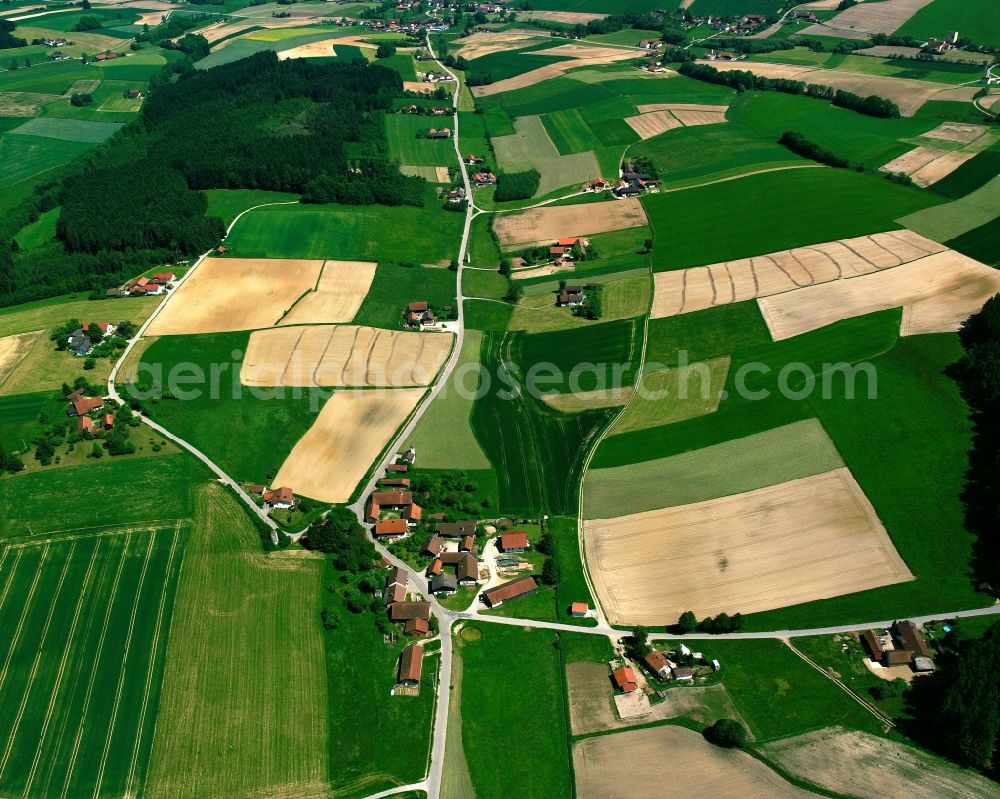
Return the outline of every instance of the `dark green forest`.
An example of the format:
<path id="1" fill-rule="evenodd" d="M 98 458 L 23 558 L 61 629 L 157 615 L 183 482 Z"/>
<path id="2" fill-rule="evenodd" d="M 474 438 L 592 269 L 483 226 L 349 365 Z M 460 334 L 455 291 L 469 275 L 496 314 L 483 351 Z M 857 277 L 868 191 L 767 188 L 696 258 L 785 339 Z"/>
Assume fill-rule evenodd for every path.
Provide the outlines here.
<path id="1" fill-rule="evenodd" d="M 351 204 L 422 205 L 424 180 L 402 175 L 388 157 L 383 115 L 403 86 L 397 72 L 361 63 L 311 63 L 304 60 L 279 61 L 271 50 L 206 71 L 193 70 L 189 61 L 181 62 L 179 77 L 156 80 L 139 118 L 64 171 L 61 178 L 44 184 L 0 225 L 0 306 L 73 291 L 102 290 L 149 266 L 202 252 L 216 243 L 223 230 L 221 220 L 205 217 L 206 203 L 200 189 L 245 188 L 295 192 L 306 202 L 334 202 Z M 55 242 L 21 253 L 10 240 L 18 229 L 44 211 L 61 205 Z"/>

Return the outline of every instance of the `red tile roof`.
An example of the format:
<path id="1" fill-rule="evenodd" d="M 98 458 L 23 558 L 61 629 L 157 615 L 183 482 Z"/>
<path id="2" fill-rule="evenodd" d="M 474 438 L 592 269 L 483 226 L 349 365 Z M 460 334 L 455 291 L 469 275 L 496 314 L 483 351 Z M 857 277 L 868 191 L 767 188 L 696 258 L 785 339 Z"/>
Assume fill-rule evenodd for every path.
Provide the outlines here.
<path id="1" fill-rule="evenodd" d="M 288 487 L 279 487 L 263 493 L 263 497 L 264 501 L 269 504 L 284 503 L 292 503 L 294 500 L 294 495 L 292 489 Z"/>
<path id="2" fill-rule="evenodd" d="M 92 419 L 88 416 L 82 416 L 78 418 L 77 425 L 77 431 L 80 432 L 89 431 L 93 429 L 93 423 Z"/>
<path id="3" fill-rule="evenodd" d="M 405 534 L 408 530 L 408 526 L 405 519 L 385 519 L 376 522 L 373 529 L 374 536 L 383 536 L 400 535 Z"/>
<path id="4" fill-rule="evenodd" d="M 631 667 L 625 666 L 614 671 L 612 676 L 617 687 L 626 693 L 635 691 L 638 687 L 635 674 Z"/>
<path id="5" fill-rule="evenodd" d="M 95 397 L 80 397 L 71 400 L 75 415 L 80 416 L 84 416 L 94 410 L 103 407 L 104 403 L 103 399 Z"/>
<path id="6" fill-rule="evenodd" d="M 410 619 L 405 622 L 404 627 L 404 634 L 411 635 L 423 635 L 428 633 L 430 628 L 428 619 Z"/>
<path id="7" fill-rule="evenodd" d="M 487 602 L 491 605 L 495 605 L 508 600 L 533 592 L 538 588 L 532 576 L 526 576 L 503 584 L 486 592 L 485 595 Z"/>
<path id="8" fill-rule="evenodd" d="M 589 606 L 587 603 L 579 602 L 573 602 L 570 607 L 570 611 L 571 615 L 585 615 L 589 610 Z"/>
<path id="9" fill-rule="evenodd" d="M 389 609 L 389 616 L 392 621 L 405 621 L 411 619 L 430 619 L 430 602 L 398 602 L 391 605 Z"/>
<path id="10" fill-rule="evenodd" d="M 509 549 L 525 549 L 529 546 L 526 533 L 522 531 L 512 531 L 514 532 L 503 533 L 500 537 L 500 548 L 504 550 Z"/>
<path id="11" fill-rule="evenodd" d="M 424 652 L 422 647 L 414 644 L 410 644 L 404 649 L 400 658 L 399 677 L 400 682 L 419 682 L 422 674 L 422 661 Z"/>
<path id="12" fill-rule="evenodd" d="M 388 491 L 389 492 L 375 492 L 371 495 L 372 501 L 383 507 L 402 507 L 412 504 L 412 492 L 408 492 Z"/>
<path id="13" fill-rule="evenodd" d="M 645 661 L 648 667 L 653 671 L 657 673 L 664 673 L 668 668 L 667 659 L 663 653 L 657 650 L 653 650 L 645 657 Z"/>

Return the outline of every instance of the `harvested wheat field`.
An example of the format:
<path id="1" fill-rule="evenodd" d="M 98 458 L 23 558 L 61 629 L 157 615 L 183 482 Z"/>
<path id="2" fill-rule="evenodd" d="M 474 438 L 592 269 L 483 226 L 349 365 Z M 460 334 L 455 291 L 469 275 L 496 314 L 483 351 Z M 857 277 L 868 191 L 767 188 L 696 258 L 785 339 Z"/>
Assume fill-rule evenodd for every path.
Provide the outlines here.
<path id="1" fill-rule="evenodd" d="M 314 289 L 300 299 L 279 321 L 279 325 L 348 322 L 354 318 L 369 290 L 375 275 L 376 263 L 359 261 L 340 261 L 328 260 L 323 264 L 322 271 Z"/>
<path id="2" fill-rule="evenodd" d="M 976 87 L 957 87 L 947 84 L 923 80 L 882 76 L 838 70 L 764 62 L 715 62 L 710 65 L 720 71 L 747 70 L 764 77 L 794 79 L 852 92 L 862 96 L 877 95 L 897 103 L 902 116 L 911 117 L 928 99 L 971 100 Z"/>
<path id="3" fill-rule="evenodd" d="M 574 25 L 580 24 L 585 25 L 589 22 L 595 20 L 604 19 L 608 14 L 601 14 L 577 12 L 559 11 L 529 11 L 521 14 L 521 18 L 532 19 L 538 19 L 551 21 Z"/>
<path id="4" fill-rule="evenodd" d="M 36 341 L 45 331 L 40 330 L 10 336 L 0 337 L 0 385 L 4 382 L 18 364 L 24 357 Z"/>
<path id="5" fill-rule="evenodd" d="M 264 387 L 284 386 L 295 387 L 401 387 L 430 385 L 450 353 L 453 338 L 451 334 L 394 331 L 347 325 L 320 325 L 276 328 L 253 331 L 241 369 L 240 378 L 242 385 Z"/>
<path id="6" fill-rule="evenodd" d="M 681 687 L 665 691 L 665 701 L 652 705 L 647 702 L 648 713 L 640 716 L 623 719 L 616 712 L 613 701 L 613 692 L 607 666 L 601 663 L 575 662 L 566 665 L 568 698 L 572 735 L 579 735 L 629 727 L 672 718 L 687 717 L 708 725 L 721 718 L 740 719 L 724 686 L 720 684 L 706 687 Z"/>
<path id="7" fill-rule="evenodd" d="M 312 42 L 278 52 L 278 60 L 284 60 L 294 58 L 327 57 L 334 57 L 336 54 L 333 48 L 335 44 L 339 44 L 341 40 L 334 38 Z"/>
<path id="8" fill-rule="evenodd" d="M 662 784 L 666 775 L 665 764 L 678 764 L 682 767 L 669 769 L 670 794 L 678 796 L 704 796 L 716 799 L 815 799 L 815 795 L 791 785 L 758 760 L 742 750 L 720 748 L 708 743 L 699 733 L 679 726 L 662 726 L 584 739 L 573 746 L 573 760 L 578 795 L 590 799 L 618 799 L 625 796 L 639 796 L 648 793 L 651 786 Z"/>
<path id="9" fill-rule="evenodd" d="M 695 268 L 655 273 L 654 278 L 654 296 L 651 318 L 661 318 L 702 310 L 716 306 L 784 293 L 821 283 L 851 279 L 947 250 L 943 245 L 906 229 L 819 244 Z"/>
<path id="10" fill-rule="evenodd" d="M 704 111 L 711 112 L 726 113 L 728 109 L 727 105 L 706 104 L 692 103 L 648 103 L 636 105 L 638 110 L 641 114 L 659 111 Z"/>
<path id="11" fill-rule="evenodd" d="M 673 112 L 674 116 L 686 126 L 692 126 L 718 124 L 726 122 L 725 111 L 685 110 L 677 110 Z"/>
<path id="12" fill-rule="evenodd" d="M 981 308 L 986 301 L 1000 290 L 1000 272 L 952 250 L 947 250 L 890 269 L 848 280 L 839 280 L 759 299 L 758 304 L 774 340 L 786 339 L 841 320 L 895 307 L 904 307 L 901 335 L 956 331 L 967 318 Z"/>
<path id="13" fill-rule="evenodd" d="M 647 218 L 641 202 L 636 199 L 625 199 L 594 204 L 542 207 L 506 214 L 497 214 L 494 223 L 494 230 L 502 247 L 533 243 L 542 243 L 562 237 L 581 236 L 647 225 Z"/>
<path id="14" fill-rule="evenodd" d="M 945 121 L 931 131 L 920 134 L 925 138 L 939 139 L 952 142 L 967 144 L 977 139 L 989 130 L 986 126 L 977 124 L 950 122 Z"/>
<path id="15" fill-rule="evenodd" d="M 640 139 L 644 140 L 663 133 L 669 130 L 684 126 L 678 118 L 668 111 L 654 111 L 624 118 L 625 122 L 639 135 Z"/>
<path id="16" fill-rule="evenodd" d="M 929 4 L 932 0 L 883 0 L 883 2 L 859 4 L 843 11 L 822 24 L 814 24 L 799 32 L 802 36 L 824 36 L 854 39 L 864 39 L 875 33 L 893 33 L 922 8 Z"/>
<path id="17" fill-rule="evenodd" d="M 534 33 L 523 30 L 513 30 L 509 31 L 478 32 L 461 39 L 461 47 L 455 53 L 456 57 L 460 56 L 470 60 L 497 52 L 506 51 L 546 41 L 548 37 L 543 36 L 539 33 Z"/>
<path id="18" fill-rule="evenodd" d="M 315 422 L 295 446 L 273 480 L 274 485 L 289 486 L 298 494 L 326 502 L 347 502 L 363 477 L 423 396 L 424 389 L 338 391 L 327 401 Z"/>
<path id="19" fill-rule="evenodd" d="M 550 64 L 510 78 L 504 79 L 488 85 L 472 87 L 472 94 L 477 97 L 488 96 L 531 86 L 562 75 L 572 68 L 607 64 L 623 60 L 633 59 L 637 57 L 636 51 L 629 49 L 571 44 L 567 44 L 540 51 L 547 57 L 551 56 L 566 57 L 566 61 Z M 532 52 L 522 53 L 524 58 L 531 58 Z"/>
<path id="20" fill-rule="evenodd" d="M 913 172 L 909 173 L 913 183 L 923 188 L 930 186 L 949 175 L 967 161 L 975 156 L 977 152 L 947 152 Z"/>
<path id="21" fill-rule="evenodd" d="M 836 726 L 801 735 L 773 742 L 765 746 L 766 753 L 792 773 L 799 775 L 828 790 L 865 799 L 881 799 L 904 796 L 908 799 L 999 799 L 1000 786 L 974 771 L 962 768 L 932 754 L 899 742 L 858 731 L 849 731 Z"/>
<path id="22" fill-rule="evenodd" d="M 270 327 L 306 292 L 315 288 L 324 262 L 317 260 L 205 258 L 172 294 L 147 331 L 149 335 L 189 334 L 223 332 Z"/>
<path id="23" fill-rule="evenodd" d="M 579 413 L 592 409 L 614 407 L 621 407 L 627 403 L 633 392 L 633 386 L 618 386 L 614 388 L 575 392 L 577 393 L 548 394 L 542 397 L 543 401 L 550 407 L 560 412 L 570 414 Z"/>
<path id="24" fill-rule="evenodd" d="M 593 583 L 610 621 L 623 624 L 656 624 L 690 609 L 700 618 L 737 609 L 744 613 L 767 610 L 903 582 L 913 579 L 865 495 L 847 468 L 838 469 L 722 498 L 624 516 L 585 521 L 585 546 Z"/>

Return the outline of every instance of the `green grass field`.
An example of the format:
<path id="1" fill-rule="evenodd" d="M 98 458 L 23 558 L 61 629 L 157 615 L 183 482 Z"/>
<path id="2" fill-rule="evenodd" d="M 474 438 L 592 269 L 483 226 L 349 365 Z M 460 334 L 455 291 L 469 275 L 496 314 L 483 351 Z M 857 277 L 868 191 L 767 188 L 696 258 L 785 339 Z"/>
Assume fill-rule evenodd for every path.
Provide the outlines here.
<path id="1" fill-rule="evenodd" d="M 93 517 L 81 514 L 81 502 L 100 497 L 100 524 L 118 526 L 167 522 L 188 517 L 195 485 L 207 478 L 208 472 L 200 463 L 183 454 L 153 457 L 108 459 L 86 465 L 0 478 L 0 504 L 5 510 L 0 520 L 0 536 L 22 536 L 30 530 L 35 534 L 86 527 Z"/>
<path id="2" fill-rule="evenodd" d="M 204 452 L 230 474 L 240 479 L 262 482 L 274 475 L 294 445 L 314 422 L 329 393 L 318 389 L 252 390 L 237 384 L 240 367 L 250 334 L 244 333 L 161 337 L 144 352 L 140 365 L 140 380 L 144 379 L 144 368 L 164 375 L 151 381 L 165 386 L 172 369 L 193 367 L 200 374 L 184 390 L 200 395 L 190 399 L 165 399 L 149 406 L 151 416 L 168 429 L 180 435 Z M 218 363 L 226 367 L 213 393 L 211 369 Z M 241 430 L 241 435 L 233 436 L 233 429 Z"/>
<path id="3" fill-rule="evenodd" d="M 206 216 L 216 216 L 222 219 L 223 223 L 227 226 L 231 224 L 238 214 L 250 208 L 267 203 L 298 202 L 298 196 L 294 194 L 270 191 L 250 189 L 211 189 L 203 191 L 208 201 Z"/>
<path id="4" fill-rule="evenodd" d="M 417 266 L 407 267 L 393 263 L 381 263 L 377 267 L 375 277 L 362 305 L 354 319 L 354 323 L 386 328 L 399 328 L 402 322 L 402 315 L 407 304 L 416 300 L 427 301 L 441 312 L 447 306 L 456 305 L 456 274 L 448 269 Z"/>
<path id="5" fill-rule="evenodd" d="M 462 689 L 462 739 L 471 779 L 478 799 L 499 799 L 513 795 L 545 797 L 551 799 L 572 796 L 572 787 L 562 670 L 554 633 L 541 630 L 527 630 L 482 623 L 474 628 L 482 635 L 476 640 L 469 640 L 463 635 L 455 642 L 463 662 Z M 505 758 L 502 767 L 495 761 L 496 752 L 530 752 L 530 756 Z"/>
<path id="6" fill-rule="evenodd" d="M 199 799 L 230 796 L 239 791 L 277 791 L 282 786 L 327 783 L 328 741 L 323 633 L 318 614 L 324 562 L 321 558 L 275 559 L 262 555 L 255 528 L 236 500 L 219 485 L 207 485 L 198 489 L 193 523 L 175 602 L 155 739 L 145 796 Z M 261 750 L 260 733 L 266 728 L 269 746 Z M 294 664 L 295 679 L 288 678 L 290 664 Z"/>
<path id="7" fill-rule="evenodd" d="M 116 123 L 54 118 L 33 118 L 11 132 L 15 134 L 38 136 L 67 141 L 82 142 L 94 144 L 105 140 L 118 131 L 121 126 Z"/>
<path id="8" fill-rule="evenodd" d="M 93 145 L 85 142 L 67 141 L 47 137 L 9 133 L 4 133 L 0 138 L 0 187 L 7 187 L 29 179 L 70 162 L 90 149 Z"/>
<path id="9" fill-rule="evenodd" d="M 120 530 L 92 528 L 92 534 L 56 536 L 45 542 L 8 544 L 0 555 L 4 568 L 2 631 L 6 651 L 0 707 L 5 732 L 0 757 L 0 784 L 5 793 L 28 797 L 134 795 L 142 788 L 157 715 L 158 700 L 174 595 L 187 531 L 180 521 L 171 526 L 139 525 Z"/>
<path id="10" fill-rule="evenodd" d="M 8 450 L 24 451 L 25 445 L 45 429 L 39 422 L 39 417 L 43 412 L 51 419 L 57 419 L 59 413 L 64 412 L 65 404 L 61 396 L 56 393 L 47 391 L 37 391 L 0 397 L 0 440 Z"/>
<path id="11" fill-rule="evenodd" d="M 993 178 L 979 188 L 954 201 L 906 214 L 897 219 L 898 223 L 932 239 L 943 241 L 956 238 L 992 221 L 997 218 L 1000 205 L 1000 175 Z"/>
<path id="12" fill-rule="evenodd" d="M 501 364 L 509 361 L 514 338 L 499 332 L 489 332 L 484 336 L 481 360 L 491 381 L 491 389 L 474 403 L 471 420 L 478 441 L 492 464 L 497 476 L 501 511 L 505 513 L 571 513 L 575 511 L 580 469 L 591 439 L 610 417 L 610 411 L 598 410 L 571 416 L 554 412 L 522 390 L 508 390 L 510 381 L 500 377 Z M 504 306 L 497 303 L 470 303 L 476 305 Z"/>
<path id="13" fill-rule="evenodd" d="M 56 223 L 61 209 L 57 207 L 41 214 L 38 219 L 21 230 L 15 237 L 19 247 L 23 250 L 33 249 L 52 240 L 55 236 L 56 230 Z"/>
<path id="14" fill-rule="evenodd" d="M 694 0 L 690 7 L 691 13 L 702 15 L 718 14 L 724 16 L 738 16 L 742 14 L 757 14 L 766 15 L 776 12 L 784 6 L 783 0 Z"/>
<path id="15" fill-rule="evenodd" d="M 1000 265 L 1000 226 L 994 221 L 973 229 L 945 243 L 950 247 L 968 256 L 985 263 L 996 266 Z"/>
<path id="16" fill-rule="evenodd" d="M 825 168 L 795 170 L 757 175 L 715 185 L 644 197 L 642 201 L 657 241 L 669 243 L 665 249 L 653 248 L 654 269 L 676 269 L 762 254 L 783 249 L 898 228 L 894 220 L 936 203 L 934 197 L 917 189 L 893 184 L 886 180 L 850 171 Z M 727 225 L 719 226 L 720 209 L 724 209 Z M 794 223 L 789 222 L 790 209 L 795 209 Z"/>
<path id="17" fill-rule="evenodd" d="M 938 30 L 958 30 L 963 37 L 967 36 L 979 44 L 996 47 L 1000 45 L 1000 8 L 991 0 L 937 0 L 919 10 L 895 32 L 899 35 L 909 35 L 919 38 L 939 36 Z"/>
<path id="18" fill-rule="evenodd" d="M 387 114 L 385 120 L 390 157 L 402 164 L 418 166 L 451 166 L 457 163 L 453 139 L 438 139 L 418 138 L 418 132 L 426 132 L 429 128 L 451 127 L 451 117 L 431 117 L 406 114 Z"/>
<path id="19" fill-rule="evenodd" d="M 594 327 L 605 323 L 631 318 L 645 314 L 649 306 L 651 288 L 648 275 L 602 282 L 602 315 L 600 320 L 592 321 L 580 316 L 574 316 L 571 309 L 555 306 L 557 288 L 549 292 L 528 294 L 519 301 L 509 325 L 509 330 L 520 330 L 530 333 L 536 333 Z"/>
<path id="20" fill-rule="evenodd" d="M 520 75 L 547 65 L 568 60 L 567 56 L 546 54 L 546 50 L 556 47 L 564 43 L 560 40 L 548 40 L 540 38 L 528 45 L 507 49 L 472 59 L 469 63 L 468 73 L 475 75 L 489 74 L 494 82 Z M 538 35 L 543 36 L 544 32 L 540 31 Z"/>
<path id="21" fill-rule="evenodd" d="M 466 268 L 463 272 L 463 292 L 466 296 L 500 300 L 507 294 L 509 283 L 508 279 L 496 271 Z"/>
<path id="22" fill-rule="evenodd" d="M 562 156 L 550 138 L 539 116 L 530 116 L 515 120 L 516 134 L 493 138 L 492 142 L 499 169 L 513 172 L 534 168 L 542 175 L 535 197 L 540 197 L 561 188 L 585 182 L 600 174 L 600 167 L 594 153 L 590 152 Z"/>
<path id="23" fill-rule="evenodd" d="M 489 469 L 490 463 L 479 444 L 472 429 L 470 419 L 473 407 L 473 396 L 479 385 L 474 365 L 478 364 L 483 335 L 479 330 L 467 330 L 465 336 L 459 361 L 446 386 L 432 402 L 416 427 L 409 441 L 418 449 L 420 467 L 435 469 Z"/>
<path id="24" fill-rule="evenodd" d="M 226 239 L 234 257 L 306 258 L 324 258 L 345 260 L 406 261 L 429 264 L 446 263 L 455 256 L 464 219 L 461 214 L 443 211 L 429 189 L 428 204 L 422 208 L 407 206 L 389 207 L 379 206 L 307 205 L 267 207 L 245 215 Z"/>
<path id="25" fill-rule="evenodd" d="M 1000 173 L 1000 149 L 991 149 L 978 154 L 947 176 L 933 185 L 933 191 L 952 199 L 958 199 L 980 188 Z"/>
<path id="26" fill-rule="evenodd" d="M 550 138 L 561 155 L 569 155 L 575 153 L 582 153 L 597 149 L 604 146 L 602 142 L 584 119 L 579 109 L 570 109 L 543 115 L 541 119 Z"/>
<path id="27" fill-rule="evenodd" d="M 829 471 L 844 466 L 835 446 L 817 420 L 809 419 L 758 434 L 670 457 L 623 466 L 588 471 L 584 489 L 584 514 L 587 519 L 607 518 L 715 499 Z"/>

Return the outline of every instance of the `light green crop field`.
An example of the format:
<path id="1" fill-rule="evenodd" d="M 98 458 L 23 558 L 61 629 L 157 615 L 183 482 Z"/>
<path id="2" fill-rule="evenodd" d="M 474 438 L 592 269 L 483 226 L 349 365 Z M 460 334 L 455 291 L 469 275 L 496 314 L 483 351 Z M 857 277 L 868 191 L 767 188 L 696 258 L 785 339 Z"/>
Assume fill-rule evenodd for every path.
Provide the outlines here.
<path id="1" fill-rule="evenodd" d="M 0 136 L 0 187 L 8 187 L 65 164 L 89 150 L 94 145 L 86 142 L 64 140 L 40 136 L 5 133 Z"/>
<path id="2" fill-rule="evenodd" d="M 442 469 L 489 469 L 490 463 L 475 436 L 470 423 L 474 395 L 479 385 L 476 368 L 482 343 L 482 331 L 467 329 L 458 363 L 443 391 L 432 402 L 418 423 L 409 441 L 419 452 L 421 468 Z"/>
<path id="3" fill-rule="evenodd" d="M 539 116 L 530 116 L 515 120 L 516 134 L 492 138 L 492 142 L 497 158 L 499 169 L 510 171 L 521 171 L 532 168 L 537 169 L 542 176 L 535 196 L 542 196 L 561 188 L 575 184 L 582 184 L 588 180 L 600 175 L 600 168 L 596 156 L 591 152 L 561 155 L 549 136 Z"/>
<path id="4" fill-rule="evenodd" d="M 541 119 L 552 141 L 561 155 L 586 152 L 600 148 L 603 144 L 584 119 L 579 109 L 569 109 L 544 115 Z"/>
<path id="5" fill-rule="evenodd" d="M 158 700 L 172 606 L 187 531 L 180 521 L 170 526 L 138 525 L 121 529 L 95 528 L 84 534 L 55 535 L 44 542 L 23 541 L 8 543 L 0 556 L 5 576 L 0 594 L 4 659 L 0 708 L 4 734 L 0 742 L 0 791 L 27 797 L 136 795 L 142 788 L 156 721 Z"/>
<path id="6" fill-rule="evenodd" d="M 606 469 L 592 469 L 587 473 L 584 494 L 584 514 L 586 518 L 607 518 L 714 499 L 829 471 L 844 465 L 833 443 L 817 419 L 809 419 L 762 433 L 661 459 Z"/>
<path id="7" fill-rule="evenodd" d="M 939 202 L 938 198 L 916 188 L 897 185 L 881 178 L 841 169 L 796 169 L 757 175 L 708 186 L 646 196 L 642 199 L 657 241 L 668 245 L 653 249 L 654 269 L 676 269 L 747 257 L 799 246 L 898 228 L 896 219 Z M 795 215 L 794 224 L 788 222 L 791 212 Z M 727 224 L 718 224 L 723 217 Z"/>
<path id="8" fill-rule="evenodd" d="M 390 114 L 385 116 L 386 132 L 389 148 L 390 157 L 402 164 L 418 166 L 445 166 L 456 165 L 457 159 L 452 139 L 430 139 L 418 136 L 418 132 L 425 133 L 431 128 L 451 127 L 451 117 L 433 117 L 404 114 Z"/>
<path id="9" fill-rule="evenodd" d="M 804 47 L 797 47 L 791 51 L 778 50 L 771 53 L 752 55 L 747 60 L 751 62 L 756 61 L 793 64 L 905 79 L 920 79 L 938 82 L 959 84 L 977 80 L 982 75 L 982 68 L 976 65 L 897 58 L 892 58 L 838 53 L 814 52 Z M 748 69 L 752 69 L 752 65 L 748 63 Z M 807 75 L 804 80 L 809 83 Z"/>
<path id="10" fill-rule="evenodd" d="M 943 242 L 955 238 L 992 221 L 1000 214 L 1000 176 L 994 178 L 978 189 L 954 201 L 902 216 L 896 220 L 899 224 L 935 240 Z"/>
<path id="11" fill-rule="evenodd" d="M 470 775 L 477 799 L 496 799 L 516 795 L 561 799 L 572 795 L 566 715 L 561 662 L 555 647 L 556 637 L 551 631 L 522 629 L 492 624 L 484 624 L 474 627 L 482 634 L 476 641 L 460 636 L 456 645 L 463 662 L 462 695 L 463 705 L 462 738 Z M 501 751 L 531 752 L 531 757 L 511 757 L 499 768 L 491 754 Z"/>
<path id="12" fill-rule="evenodd" d="M 290 258 L 391 261 L 409 261 L 430 264 L 446 263 L 455 255 L 464 219 L 462 214 L 441 210 L 437 201 L 430 199 L 425 207 L 399 206 L 394 207 L 376 206 L 311 205 L 271 206 L 246 214 L 234 228 L 226 242 L 235 257 Z"/>
<path id="13" fill-rule="evenodd" d="M 305 26 L 303 27 L 282 28 L 258 30 L 248 33 L 243 38 L 247 40 L 271 42 L 283 42 L 284 40 L 297 38 L 306 35 L 322 32 L 332 36 L 330 29 L 324 29 L 318 26 Z"/>
<path id="14" fill-rule="evenodd" d="M 727 356 L 686 367 L 645 370 L 650 368 L 648 359 L 636 391 L 626 408 L 611 430 L 612 435 L 656 427 L 711 413 L 716 410 L 728 375 L 730 360 Z"/>
<path id="15" fill-rule="evenodd" d="M 557 287 L 554 292 L 529 294 L 522 298 L 515 307 L 509 326 L 509 330 L 521 330 L 532 333 L 581 328 L 643 315 L 648 309 L 650 297 L 650 281 L 647 276 L 602 282 L 602 315 L 600 320 L 593 321 L 573 314 L 572 309 L 555 306 Z M 575 283 L 581 280 L 568 274 L 567 278 Z"/>
<path id="16" fill-rule="evenodd" d="M 275 795 L 309 786 L 323 786 L 327 780 L 327 720 L 324 648 L 319 612 L 323 558 L 281 558 L 264 556 L 247 514 L 221 486 L 212 484 L 197 489 L 194 519 L 176 597 L 155 738 L 145 796 L 159 798 L 220 799 L 247 792 Z M 261 734 L 265 734 L 269 745 L 261 747 Z"/>

